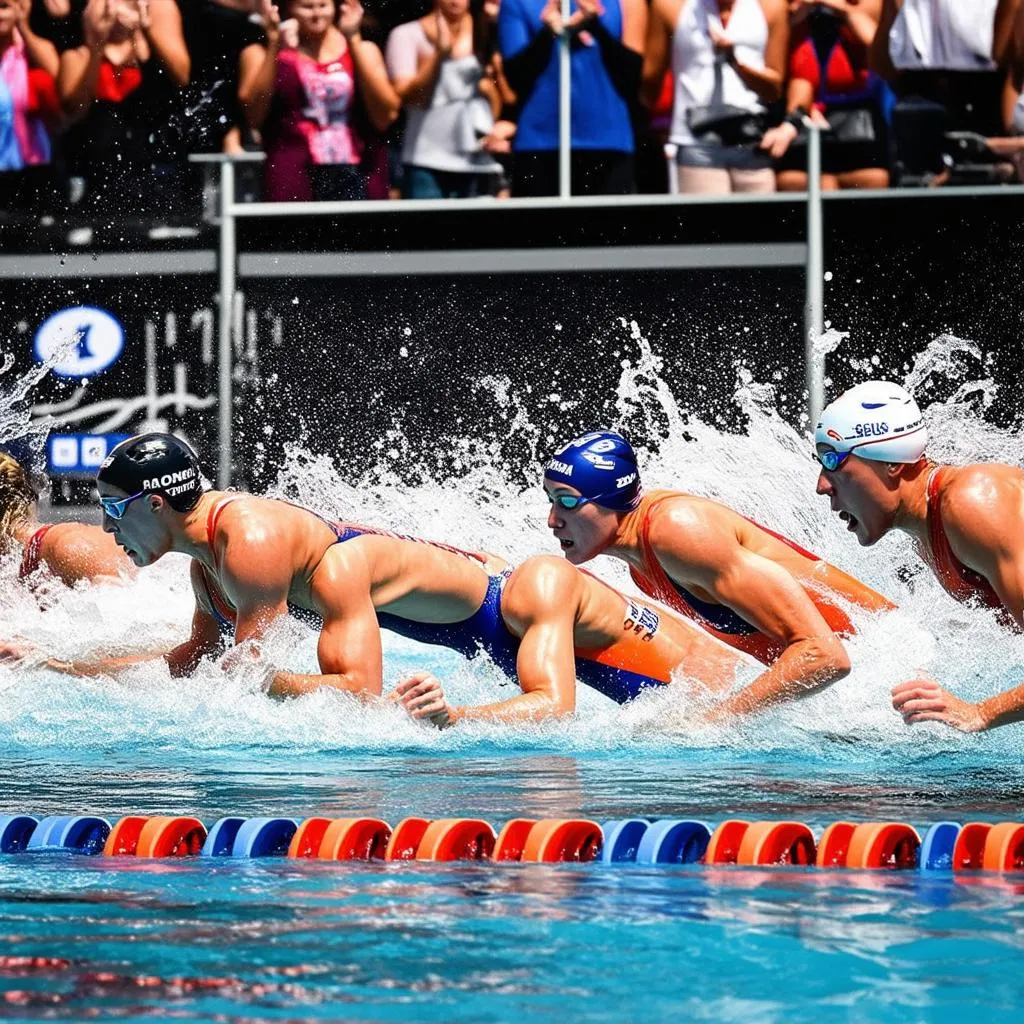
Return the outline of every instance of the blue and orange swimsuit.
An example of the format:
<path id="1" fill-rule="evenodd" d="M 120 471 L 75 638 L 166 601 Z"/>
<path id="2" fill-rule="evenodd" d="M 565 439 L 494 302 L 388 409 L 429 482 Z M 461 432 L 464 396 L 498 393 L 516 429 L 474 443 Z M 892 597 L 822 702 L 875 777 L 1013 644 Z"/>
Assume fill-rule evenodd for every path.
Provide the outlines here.
<path id="1" fill-rule="evenodd" d="M 643 562 L 643 570 L 630 566 L 631 577 L 642 591 L 691 619 L 716 638 L 766 664 L 774 662 L 786 648 L 786 644 L 763 633 L 726 605 L 703 601 L 671 578 L 660 563 L 649 539 L 651 512 L 659 503 L 681 496 L 676 492 L 654 492 L 642 499 L 637 509 L 640 517 L 638 536 Z M 797 579 L 831 629 L 839 636 L 851 636 L 855 631 L 851 618 L 835 599 L 839 596 L 870 611 L 894 608 L 893 604 L 863 584 L 787 538 L 743 517 L 754 526 L 815 564 L 812 576 Z"/>
<path id="2" fill-rule="evenodd" d="M 621 704 L 633 699 L 644 689 L 669 684 L 674 665 L 662 664 L 652 653 L 650 642 L 659 630 L 660 618 L 655 610 L 624 598 L 627 604 L 622 637 L 611 645 L 598 649 L 576 648 L 576 678 Z M 507 628 L 501 613 L 501 600 L 504 584 L 511 574 L 509 570 L 499 575 L 489 575 L 488 590 L 480 607 L 470 618 L 450 623 L 421 622 L 382 611 L 376 612 L 380 627 L 421 643 L 448 648 L 470 659 L 484 651 L 507 676 L 516 679 L 516 661 L 520 640 Z M 378 535 L 433 546 L 476 561 L 486 571 L 483 556 L 437 542 L 418 539 L 362 525 L 323 520 L 336 535 L 335 543 L 343 543 L 365 535 Z M 208 601 L 221 628 L 226 632 L 234 629 L 236 615 L 205 566 L 201 566 L 201 576 Z M 207 534 L 212 548 L 217 521 L 225 506 L 239 497 L 230 496 L 211 506 L 207 521 Z M 289 604 L 289 612 L 301 620 L 319 625 L 321 620 L 314 612 Z"/>

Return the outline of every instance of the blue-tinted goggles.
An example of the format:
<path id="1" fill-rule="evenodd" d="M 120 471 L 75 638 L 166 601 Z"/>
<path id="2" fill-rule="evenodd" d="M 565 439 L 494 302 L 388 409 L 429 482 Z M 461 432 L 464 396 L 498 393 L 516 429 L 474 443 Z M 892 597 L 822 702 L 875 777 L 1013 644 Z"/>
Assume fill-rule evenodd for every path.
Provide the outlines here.
<path id="1" fill-rule="evenodd" d="M 129 505 L 134 501 L 143 496 L 147 492 L 142 491 L 122 499 L 117 499 L 110 497 L 100 497 L 100 503 L 105 515 L 114 520 L 121 520 L 125 514 Z"/>
<path id="2" fill-rule="evenodd" d="M 561 508 L 568 510 L 575 510 L 588 503 L 594 503 L 601 504 L 603 500 L 618 497 L 613 494 L 608 494 L 589 497 L 565 494 L 552 495 L 548 493 L 548 497 L 549 503 L 556 504 Z"/>
<path id="3" fill-rule="evenodd" d="M 849 450 L 841 452 L 836 450 L 827 444 L 817 444 L 815 456 L 817 460 L 826 471 L 835 472 L 853 452 Z"/>

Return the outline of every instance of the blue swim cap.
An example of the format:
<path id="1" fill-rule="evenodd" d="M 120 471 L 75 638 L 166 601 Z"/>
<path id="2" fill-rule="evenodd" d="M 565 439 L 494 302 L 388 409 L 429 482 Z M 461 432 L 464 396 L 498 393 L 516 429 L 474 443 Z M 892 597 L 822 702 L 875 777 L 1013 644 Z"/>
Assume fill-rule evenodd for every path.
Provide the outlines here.
<path id="1" fill-rule="evenodd" d="M 635 453 L 626 439 L 617 433 L 609 431 L 593 431 L 575 438 L 556 452 L 545 469 L 545 478 L 557 481 L 573 487 L 596 504 L 617 511 L 631 511 L 637 507 L 641 498 L 641 486 Z"/>

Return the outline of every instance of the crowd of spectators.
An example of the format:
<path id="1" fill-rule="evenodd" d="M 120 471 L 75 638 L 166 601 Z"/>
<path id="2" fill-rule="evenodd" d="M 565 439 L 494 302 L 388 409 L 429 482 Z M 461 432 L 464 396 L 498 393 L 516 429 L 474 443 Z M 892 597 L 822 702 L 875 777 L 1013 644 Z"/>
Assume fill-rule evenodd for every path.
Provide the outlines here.
<path id="1" fill-rule="evenodd" d="M 162 0 L 0 0 L 0 208 L 79 210 L 88 216 L 185 212 L 199 177 L 188 153 L 264 151 L 257 192 L 270 201 L 285 200 L 553 195 L 558 189 L 560 47 L 568 41 L 571 79 L 572 184 L 575 194 L 771 192 L 806 188 L 808 123 L 821 126 L 823 188 L 1022 180 L 1024 169 L 1024 0 L 573 0 L 567 21 L 558 0 L 432 0 L 399 0 L 369 12 L 356 0 Z"/>

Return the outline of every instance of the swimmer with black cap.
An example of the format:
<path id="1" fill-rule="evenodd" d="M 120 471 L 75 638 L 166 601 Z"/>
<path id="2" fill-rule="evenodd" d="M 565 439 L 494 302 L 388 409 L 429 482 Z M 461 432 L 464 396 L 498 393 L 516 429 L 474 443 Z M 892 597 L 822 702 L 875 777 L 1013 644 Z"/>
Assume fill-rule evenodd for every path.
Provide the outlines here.
<path id="1" fill-rule="evenodd" d="M 1024 629 L 1024 471 L 1015 466 L 992 463 L 956 467 L 939 465 L 927 457 L 928 432 L 916 400 L 901 385 L 874 379 L 855 386 L 826 407 L 815 430 L 816 454 L 821 466 L 817 487 L 862 546 L 870 547 L 893 529 L 909 534 L 940 583 L 958 601 L 994 608 L 1010 629 Z M 960 700 L 931 679 L 916 679 L 893 689 L 893 704 L 909 724 L 933 719 L 965 731 L 980 731 L 1024 719 L 1024 685 L 975 704 Z"/>
<path id="2" fill-rule="evenodd" d="M 47 575 L 59 579 L 69 587 L 79 583 L 119 582 L 134 577 L 135 569 L 112 539 L 98 526 L 82 522 L 40 523 L 38 519 L 39 493 L 26 468 L 10 452 L 0 451 L 0 546 L 22 552 L 18 577 L 33 586 Z"/>
<path id="3" fill-rule="evenodd" d="M 664 687 L 678 673 L 714 692 L 729 687 L 745 659 L 684 621 L 630 597 L 552 557 L 531 558 L 512 571 L 500 557 L 393 534 L 357 524 L 333 522 L 289 502 L 205 489 L 198 460 L 188 445 L 166 434 L 150 434 L 125 440 L 105 461 L 96 479 L 106 528 L 138 566 L 149 565 L 173 550 L 192 556 L 191 580 L 196 599 L 191 636 L 164 656 L 174 676 L 190 674 L 204 657 L 220 652 L 224 635 L 231 634 L 236 644 L 259 639 L 275 619 L 290 612 L 319 625 L 319 674 L 276 671 L 268 689 L 273 696 L 297 696 L 327 685 L 365 698 L 381 695 L 383 679 L 381 628 L 473 657 L 484 650 L 505 673 L 518 680 L 521 692 L 506 701 L 477 707 L 451 708 L 436 678 L 420 672 L 400 682 L 392 695 L 410 715 L 442 726 L 462 719 L 531 720 L 574 711 L 577 679 L 624 703 L 646 689 Z M 77 674 L 99 675 L 145 659 L 136 657 L 89 665 L 51 661 L 49 666 Z M 9 647 L 0 653 L 14 659 L 19 653 Z"/>
<path id="4" fill-rule="evenodd" d="M 844 606 L 852 604 L 874 612 L 894 607 L 886 598 L 782 536 L 750 520 L 720 503 L 674 490 L 643 491 L 635 452 L 623 436 L 609 431 L 595 431 L 579 436 L 558 449 L 545 468 L 544 486 L 552 507 L 547 521 L 566 558 L 576 566 L 602 554 L 625 561 L 638 588 L 699 624 L 707 632 L 769 667 L 748 686 L 727 699 L 714 711 L 716 716 L 750 712 L 781 701 L 802 697 L 847 676 L 851 666 L 841 638 L 855 631 Z"/>

